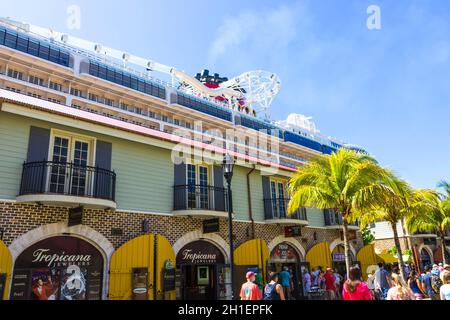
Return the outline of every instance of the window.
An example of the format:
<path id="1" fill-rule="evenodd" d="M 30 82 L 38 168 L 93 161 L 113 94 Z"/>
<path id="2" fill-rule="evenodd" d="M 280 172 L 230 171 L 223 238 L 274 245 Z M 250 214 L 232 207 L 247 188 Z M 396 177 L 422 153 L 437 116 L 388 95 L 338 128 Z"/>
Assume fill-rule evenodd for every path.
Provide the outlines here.
<path id="1" fill-rule="evenodd" d="M 111 106 L 115 105 L 114 104 L 114 101 L 111 99 L 105 98 L 105 104 Z"/>
<path id="2" fill-rule="evenodd" d="M 71 88 L 71 94 L 78 97 L 83 97 L 82 92 L 81 90 L 73 88 Z"/>
<path id="3" fill-rule="evenodd" d="M 285 218 L 286 216 L 286 204 L 287 202 L 285 198 L 286 192 L 286 184 L 284 181 L 278 180 L 271 180 L 270 183 L 272 207 L 273 216 L 279 218 Z"/>
<path id="4" fill-rule="evenodd" d="M 32 97 L 41 99 L 41 95 L 34 93 L 28 92 L 27 94 L 28 96 L 32 96 Z"/>
<path id="5" fill-rule="evenodd" d="M 197 165 L 187 164 L 187 174 L 188 196 L 188 208 L 196 208 L 207 209 L 210 207 L 209 198 L 209 172 L 208 167 L 201 165 Z"/>
<path id="6" fill-rule="evenodd" d="M 18 79 L 19 80 L 23 80 L 23 73 L 15 70 L 13 69 L 8 69 L 8 76 L 12 78 Z"/>
<path id="7" fill-rule="evenodd" d="M 26 38 L 22 36 L 18 36 L 17 43 L 17 50 L 27 53 L 28 49 L 28 38 Z"/>
<path id="8" fill-rule="evenodd" d="M 142 114 L 142 108 L 136 107 L 135 108 L 135 113 L 140 114 Z"/>
<path id="9" fill-rule="evenodd" d="M 10 91 L 17 93 L 21 93 L 21 90 L 16 88 L 7 86 L 6 88 L 9 92 Z"/>
<path id="10" fill-rule="evenodd" d="M 127 111 L 129 107 L 128 105 L 124 103 L 120 103 L 120 108 L 123 110 Z"/>
<path id="11" fill-rule="evenodd" d="M 51 81 L 49 81 L 49 88 L 53 90 L 60 91 L 62 91 L 62 85 L 58 83 Z"/>
<path id="12" fill-rule="evenodd" d="M 178 119 L 174 119 L 174 124 L 176 125 L 180 125 L 180 121 Z"/>
<path id="13" fill-rule="evenodd" d="M 43 86 L 44 83 L 44 79 L 40 78 L 36 76 L 31 76 L 30 74 L 29 78 L 29 82 L 36 85 Z"/>
<path id="14" fill-rule="evenodd" d="M 95 102 L 98 102 L 99 100 L 99 96 L 95 94 L 89 93 L 89 100 L 91 100 Z"/>
<path id="15" fill-rule="evenodd" d="M 49 101 L 55 103 L 61 104 L 61 101 L 57 99 L 49 97 L 48 100 Z"/>
<path id="16" fill-rule="evenodd" d="M 46 60 L 49 60 L 50 47 L 49 46 L 44 44 L 40 44 L 39 53 L 39 57 Z"/>
<path id="17" fill-rule="evenodd" d="M 54 131 L 52 135 L 49 158 L 51 162 L 49 179 L 47 188 L 50 192 L 57 193 L 62 193 L 74 195 L 85 195 L 90 186 L 93 181 L 88 173 L 86 166 L 91 165 L 93 152 L 92 147 L 94 139 L 81 136 L 73 136 L 68 133 Z M 71 163 L 70 167 L 66 163 Z"/>

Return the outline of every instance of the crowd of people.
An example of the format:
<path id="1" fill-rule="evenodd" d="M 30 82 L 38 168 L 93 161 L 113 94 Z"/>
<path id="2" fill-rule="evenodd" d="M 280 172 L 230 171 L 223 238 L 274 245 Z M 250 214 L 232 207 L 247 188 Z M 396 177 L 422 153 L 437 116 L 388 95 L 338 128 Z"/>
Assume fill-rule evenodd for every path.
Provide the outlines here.
<path id="1" fill-rule="evenodd" d="M 403 270 L 406 280 L 402 278 L 398 266 L 387 265 L 379 263 L 378 268 L 369 274 L 367 280 L 363 279 L 360 267 L 356 265 L 350 268 L 348 277 L 327 266 L 324 272 L 321 266 L 317 267 L 313 272 L 304 272 L 303 279 L 304 292 L 308 294 L 312 292 L 323 292 L 325 300 L 421 300 L 425 299 L 434 300 L 450 300 L 450 265 L 435 264 L 431 267 L 426 265 L 421 273 L 413 264 L 406 264 Z M 292 276 L 286 267 L 280 273 L 270 272 L 267 283 L 264 287 L 261 283 L 255 283 L 257 273 L 250 271 L 246 275 L 247 281 L 242 285 L 240 296 L 242 300 L 292 300 Z"/>

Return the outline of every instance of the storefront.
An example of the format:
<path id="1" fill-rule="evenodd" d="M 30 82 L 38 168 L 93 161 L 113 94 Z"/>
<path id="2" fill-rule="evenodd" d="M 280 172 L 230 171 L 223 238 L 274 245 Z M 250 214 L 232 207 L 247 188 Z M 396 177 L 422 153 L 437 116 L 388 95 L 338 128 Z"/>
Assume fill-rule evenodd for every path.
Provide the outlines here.
<path id="1" fill-rule="evenodd" d="M 100 251 L 91 244 L 77 237 L 65 236 L 58 236 L 48 238 L 34 244 L 23 251 L 17 258 L 14 265 L 10 298 L 14 300 L 100 300 L 102 296 L 104 259 Z"/>
<path id="2" fill-rule="evenodd" d="M 303 284 L 303 276 L 305 272 L 309 272 L 309 263 L 302 262 L 303 259 L 294 247 L 287 243 L 284 242 L 277 245 L 272 251 L 270 255 L 268 270 L 270 271 L 281 272 L 286 267 L 287 267 L 292 276 L 292 296 L 297 299 L 300 299 L 305 296 L 305 292 Z"/>
<path id="3" fill-rule="evenodd" d="M 432 264 L 432 260 L 430 254 L 427 250 L 428 249 L 423 248 L 422 249 L 420 252 L 420 258 L 421 270 L 424 270 L 424 267 L 427 266 L 431 267 Z"/>
<path id="4" fill-rule="evenodd" d="M 333 250 L 331 255 L 332 259 L 333 269 L 337 270 L 339 274 L 343 275 L 347 274 L 346 273 L 345 252 L 344 245 L 337 245 Z M 350 258 L 350 265 L 352 265 L 356 263 L 353 255 L 350 250 L 349 252 Z"/>
<path id="5" fill-rule="evenodd" d="M 190 243 L 181 248 L 176 256 L 177 276 L 177 298 L 184 300 L 212 300 L 223 299 L 226 295 L 226 286 L 225 282 L 226 274 L 225 258 L 221 251 L 213 244 L 207 241 L 199 240 Z"/>

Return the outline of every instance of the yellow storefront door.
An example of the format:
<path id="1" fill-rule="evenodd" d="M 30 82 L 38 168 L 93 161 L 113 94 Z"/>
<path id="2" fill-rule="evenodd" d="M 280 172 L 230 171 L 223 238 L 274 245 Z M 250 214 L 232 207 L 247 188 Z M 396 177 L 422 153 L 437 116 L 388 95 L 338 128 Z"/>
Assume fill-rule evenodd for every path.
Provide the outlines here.
<path id="1" fill-rule="evenodd" d="M 12 265 L 12 256 L 7 246 L 0 240 L 0 299 L 8 300 L 8 292 L 10 284 L 11 279 Z"/>

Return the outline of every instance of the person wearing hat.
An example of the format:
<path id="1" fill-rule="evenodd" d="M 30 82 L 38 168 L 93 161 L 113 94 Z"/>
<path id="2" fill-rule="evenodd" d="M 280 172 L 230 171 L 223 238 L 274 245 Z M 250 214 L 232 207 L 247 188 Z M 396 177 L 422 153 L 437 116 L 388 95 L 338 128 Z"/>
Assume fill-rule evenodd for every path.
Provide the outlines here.
<path id="1" fill-rule="evenodd" d="M 255 278 L 255 273 L 252 271 L 250 271 L 246 273 L 246 277 L 247 281 L 242 285 L 240 293 L 241 300 L 260 300 L 262 299 L 262 295 L 260 290 L 259 289 L 258 285 L 254 284 Z"/>

